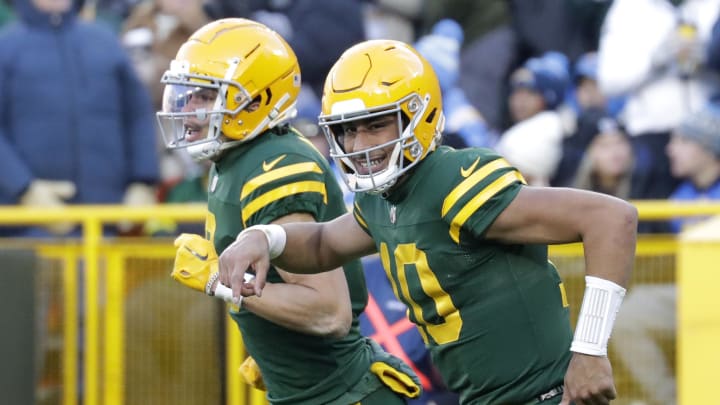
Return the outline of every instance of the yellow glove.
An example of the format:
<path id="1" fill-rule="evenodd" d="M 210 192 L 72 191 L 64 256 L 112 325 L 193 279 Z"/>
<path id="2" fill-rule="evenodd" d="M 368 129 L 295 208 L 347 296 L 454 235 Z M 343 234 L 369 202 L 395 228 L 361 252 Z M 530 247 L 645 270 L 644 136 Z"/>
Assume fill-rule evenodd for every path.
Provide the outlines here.
<path id="1" fill-rule="evenodd" d="M 267 390 L 263 379 L 262 374 L 257 364 L 254 359 L 250 356 L 248 356 L 238 369 L 239 372 L 247 384 L 255 388 L 263 391 Z"/>
<path id="2" fill-rule="evenodd" d="M 171 277 L 182 284 L 193 289 L 204 292 L 209 295 L 214 295 L 214 291 L 211 290 L 212 284 L 217 277 L 218 271 L 218 257 L 215 251 L 213 243 L 199 235 L 193 234 L 183 233 L 175 239 L 174 245 L 177 249 L 175 258 L 174 267 L 171 273 Z"/>

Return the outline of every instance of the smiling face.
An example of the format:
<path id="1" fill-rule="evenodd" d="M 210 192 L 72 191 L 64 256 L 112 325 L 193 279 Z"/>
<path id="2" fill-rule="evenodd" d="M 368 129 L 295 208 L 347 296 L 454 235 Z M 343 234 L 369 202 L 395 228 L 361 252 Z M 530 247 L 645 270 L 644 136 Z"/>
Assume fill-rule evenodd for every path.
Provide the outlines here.
<path id="1" fill-rule="evenodd" d="M 400 134 L 398 119 L 395 114 L 390 114 L 344 123 L 340 132 L 337 136 L 338 144 L 349 154 L 365 151 L 367 153 L 354 155 L 350 158 L 357 171 L 357 175 L 368 175 L 381 172 L 387 168 L 396 145 L 393 141 L 397 140 Z"/>

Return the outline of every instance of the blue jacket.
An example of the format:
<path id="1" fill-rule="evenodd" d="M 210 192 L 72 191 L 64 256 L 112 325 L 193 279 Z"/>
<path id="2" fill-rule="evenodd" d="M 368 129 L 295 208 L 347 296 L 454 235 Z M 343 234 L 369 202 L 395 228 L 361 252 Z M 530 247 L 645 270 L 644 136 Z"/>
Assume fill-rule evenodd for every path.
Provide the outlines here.
<path id="1" fill-rule="evenodd" d="M 720 200 L 720 177 L 711 185 L 705 189 L 701 189 L 694 185 L 691 181 L 687 180 L 680 184 L 670 197 L 671 200 L 678 201 L 695 201 L 716 200 Z M 706 219 L 708 217 L 689 217 L 687 218 L 678 218 L 670 221 L 671 232 L 678 233 L 688 226 Z"/>
<path id="2" fill-rule="evenodd" d="M 15 0 L 18 21 L 3 28 L 0 34 L 0 173 L 0 204 L 14 204 L 33 178 L 74 181 L 78 192 L 71 203 L 116 203 L 121 201 L 127 184 L 138 181 L 152 183 L 158 179 L 158 153 L 152 105 L 147 90 L 135 74 L 134 68 L 115 35 L 109 28 L 77 19 L 77 6 L 71 11 L 54 18 L 35 9 L 30 0 Z"/>

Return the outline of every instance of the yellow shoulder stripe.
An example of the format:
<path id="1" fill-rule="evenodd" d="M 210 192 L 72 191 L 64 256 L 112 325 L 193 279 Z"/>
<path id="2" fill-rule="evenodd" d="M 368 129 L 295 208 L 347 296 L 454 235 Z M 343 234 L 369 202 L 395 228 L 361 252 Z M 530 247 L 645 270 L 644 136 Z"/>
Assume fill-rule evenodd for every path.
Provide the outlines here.
<path id="1" fill-rule="evenodd" d="M 313 192 L 320 193 L 323 197 L 323 202 L 327 205 L 327 191 L 324 183 L 320 181 L 302 181 L 300 182 L 290 183 L 276 188 L 261 195 L 256 198 L 244 207 L 241 213 L 244 227 L 248 219 L 254 214 L 265 206 L 275 201 L 291 195 L 307 192 Z"/>
<path id="2" fill-rule="evenodd" d="M 448 212 L 458 201 L 465 194 L 474 186 L 496 170 L 503 168 L 511 167 L 509 163 L 503 158 L 498 158 L 482 167 L 455 187 L 444 199 L 443 203 L 441 216 L 445 216 Z"/>
<path id="3" fill-rule="evenodd" d="M 353 214 L 356 219 L 360 225 L 364 227 L 365 229 L 369 229 L 367 224 L 362 217 L 362 213 L 360 208 L 356 201 L 353 205 L 355 209 L 353 210 Z"/>
<path id="4" fill-rule="evenodd" d="M 286 177 L 302 173 L 307 173 L 311 172 L 318 173 L 322 173 L 322 170 L 318 164 L 314 162 L 304 162 L 281 167 L 267 172 L 266 172 L 251 179 L 246 182 L 241 191 L 240 199 L 242 199 L 258 188 L 273 181 Z"/>
<path id="5" fill-rule="evenodd" d="M 522 177 L 517 171 L 511 171 L 506 173 L 494 181 L 471 199 L 467 204 L 461 208 L 457 215 L 452 219 L 449 232 L 452 239 L 457 243 L 459 243 L 460 228 L 475 211 L 491 198 L 509 185 L 517 181 L 522 181 Z"/>

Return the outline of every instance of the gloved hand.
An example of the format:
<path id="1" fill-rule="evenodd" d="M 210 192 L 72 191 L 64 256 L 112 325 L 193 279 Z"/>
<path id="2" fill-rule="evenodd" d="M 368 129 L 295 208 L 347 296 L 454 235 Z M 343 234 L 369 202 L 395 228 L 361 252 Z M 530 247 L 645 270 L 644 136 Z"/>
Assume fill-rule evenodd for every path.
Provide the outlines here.
<path id="1" fill-rule="evenodd" d="M 210 277 L 218 272 L 218 257 L 215 251 L 213 244 L 208 240 L 199 235 L 193 234 L 183 233 L 175 239 L 174 245 L 177 249 L 174 265 L 171 275 L 173 279 L 188 287 L 205 293 L 209 295 L 214 295 L 212 283 L 218 276 Z"/>
<path id="2" fill-rule="evenodd" d="M 176 255 L 171 277 L 175 280 L 188 287 L 219 298 L 240 308 L 242 301 L 242 296 L 233 299 L 232 290 L 218 282 L 218 256 L 211 242 L 199 235 L 184 233 L 175 239 Z M 247 272 L 244 278 L 246 283 L 251 283 L 255 276 Z"/>
<path id="3" fill-rule="evenodd" d="M 132 206 L 139 206 L 152 205 L 157 203 L 156 193 L 153 187 L 147 184 L 136 182 L 137 183 L 132 183 L 127 187 L 122 201 L 123 205 Z M 119 231 L 124 234 L 130 233 L 135 225 L 129 221 L 120 221 L 117 226 Z"/>
<path id="4" fill-rule="evenodd" d="M 69 181 L 58 181 L 37 179 L 32 181 L 27 189 L 19 199 L 19 203 L 24 206 L 37 207 L 56 208 L 65 206 L 67 200 L 73 197 L 76 193 L 76 188 L 73 182 Z M 67 234 L 74 228 L 75 224 L 68 222 L 61 222 L 48 225 L 46 228 L 50 233 L 60 236 Z"/>

